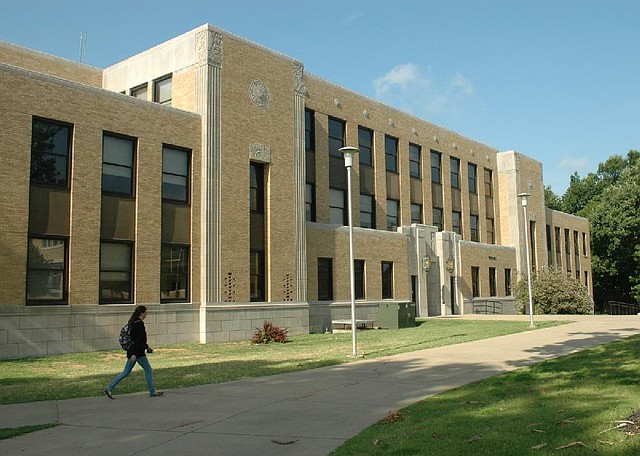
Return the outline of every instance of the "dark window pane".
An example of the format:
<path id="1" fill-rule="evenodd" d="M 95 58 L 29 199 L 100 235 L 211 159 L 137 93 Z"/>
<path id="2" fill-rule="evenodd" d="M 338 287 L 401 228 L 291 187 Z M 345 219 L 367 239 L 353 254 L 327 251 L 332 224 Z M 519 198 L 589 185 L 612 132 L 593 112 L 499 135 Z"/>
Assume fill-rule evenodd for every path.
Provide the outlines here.
<path id="1" fill-rule="evenodd" d="M 382 274 L 382 299 L 393 299 L 393 263 L 389 262 L 381 262 Z"/>
<path id="2" fill-rule="evenodd" d="M 71 139 L 71 126 L 41 119 L 34 119 L 32 124 L 31 163 L 31 182 L 38 184 L 60 186 L 68 186 L 68 174 Z"/>
<path id="3" fill-rule="evenodd" d="M 133 298 L 132 269 L 132 259 L 133 245 L 128 243 L 111 243 L 103 242 L 101 246 L 100 269 L 100 298 L 101 302 L 132 302 Z"/>
<path id="4" fill-rule="evenodd" d="M 66 286 L 67 264 L 66 241 L 58 239 L 33 238 L 29 239 L 27 284 L 27 302 L 40 304 L 48 302 L 56 304 L 64 303 L 66 299 Z"/>
<path id="5" fill-rule="evenodd" d="M 318 258 L 318 268 L 317 273 L 318 277 L 318 301 L 328 301 L 333 300 L 333 283 L 332 260 L 331 258 Z"/>

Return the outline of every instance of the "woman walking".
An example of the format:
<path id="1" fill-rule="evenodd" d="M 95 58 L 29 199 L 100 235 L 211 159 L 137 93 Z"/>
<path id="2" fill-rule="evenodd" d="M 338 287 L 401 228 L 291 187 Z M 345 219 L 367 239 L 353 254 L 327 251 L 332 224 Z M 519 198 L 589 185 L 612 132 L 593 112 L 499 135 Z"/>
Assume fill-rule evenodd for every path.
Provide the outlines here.
<path id="1" fill-rule="evenodd" d="M 127 351 L 127 360 L 124 369 L 103 391 L 104 395 L 110 399 L 114 399 L 112 392 L 118 383 L 130 374 L 136 362 L 144 369 L 146 381 L 149 391 L 150 397 L 158 397 L 163 395 L 163 392 L 157 392 L 154 385 L 151 366 L 147 358 L 146 353 L 153 353 L 152 349 L 147 343 L 147 336 L 143 320 L 147 317 L 147 308 L 141 305 L 136 307 L 131 316 L 128 323 L 131 327 L 131 337 L 133 344 Z"/>

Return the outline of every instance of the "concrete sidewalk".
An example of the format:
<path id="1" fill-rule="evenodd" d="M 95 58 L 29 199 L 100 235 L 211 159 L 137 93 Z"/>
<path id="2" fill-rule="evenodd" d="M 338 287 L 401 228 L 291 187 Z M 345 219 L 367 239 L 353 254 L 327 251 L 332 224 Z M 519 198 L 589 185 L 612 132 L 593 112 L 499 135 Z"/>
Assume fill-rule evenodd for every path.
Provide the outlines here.
<path id="1" fill-rule="evenodd" d="M 640 333 L 640 316 L 572 316 L 570 324 L 529 332 L 307 371 L 218 384 L 167 390 L 163 398 L 150 398 L 145 394 L 122 395 L 113 401 L 100 397 L 0 406 L 0 429 L 57 421 L 60 426 L 11 439 L 0 441 L 0 455 L 145 455 L 254 455 L 325 455 L 348 439 L 386 416 L 389 412 L 458 386 L 514 369 Z M 526 320 L 528 316 L 501 317 Z M 539 320 L 560 318 L 535 316 Z"/>

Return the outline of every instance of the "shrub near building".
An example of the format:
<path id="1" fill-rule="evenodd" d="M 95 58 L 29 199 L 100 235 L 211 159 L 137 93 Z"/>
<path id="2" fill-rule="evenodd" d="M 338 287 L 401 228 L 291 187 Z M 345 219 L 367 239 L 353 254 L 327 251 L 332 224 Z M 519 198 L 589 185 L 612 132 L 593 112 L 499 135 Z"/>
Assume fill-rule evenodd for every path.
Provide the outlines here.
<path id="1" fill-rule="evenodd" d="M 532 294 L 534 310 L 534 314 L 593 314 L 593 301 L 588 292 L 587 288 L 578 281 L 561 271 L 552 268 L 537 272 L 532 277 Z M 518 309 L 525 314 L 528 307 L 528 285 L 526 276 L 522 276 L 516 286 L 516 298 Z"/>

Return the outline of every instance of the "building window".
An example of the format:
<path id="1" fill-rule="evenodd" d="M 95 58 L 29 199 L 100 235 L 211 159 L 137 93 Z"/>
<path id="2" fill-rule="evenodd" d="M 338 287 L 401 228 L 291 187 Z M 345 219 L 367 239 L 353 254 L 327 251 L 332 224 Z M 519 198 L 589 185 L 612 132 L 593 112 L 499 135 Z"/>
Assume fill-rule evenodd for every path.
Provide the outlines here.
<path id="1" fill-rule="evenodd" d="M 431 160 L 431 179 L 432 183 L 440 184 L 442 180 L 441 177 L 441 153 L 432 150 L 430 154 Z"/>
<path id="2" fill-rule="evenodd" d="M 256 213 L 264 213 L 264 171 L 262 165 L 251 163 L 250 168 L 250 211 Z"/>
<path id="3" fill-rule="evenodd" d="M 475 242 L 479 242 L 479 216 L 477 215 L 471 215 L 470 218 L 470 227 L 471 241 Z"/>
<path id="4" fill-rule="evenodd" d="M 421 177 L 421 146 L 413 144 L 409 143 L 409 160 L 410 176 L 420 179 Z"/>
<path id="5" fill-rule="evenodd" d="M 489 295 L 492 297 L 497 295 L 496 271 L 496 268 L 490 267 L 489 270 Z"/>
<path id="6" fill-rule="evenodd" d="M 330 223 L 338 225 L 347 225 L 346 221 L 347 217 L 345 200 L 345 191 L 337 189 L 330 189 Z"/>
<path id="7" fill-rule="evenodd" d="M 360 194 L 360 227 L 367 228 L 375 228 L 375 201 L 374 196 L 365 194 Z"/>
<path id="8" fill-rule="evenodd" d="M 469 163 L 468 166 L 468 179 L 469 191 L 472 195 L 477 193 L 477 165 L 473 164 L 474 163 Z"/>
<path id="9" fill-rule="evenodd" d="M 318 301 L 329 301 L 333 300 L 333 283 L 332 258 L 318 258 L 318 266 L 317 270 L 318 280 Z"/>
<path id="10" fill-rule="evenodd" d="M 305 150 L 311 152 L 315 151 L 315 132 L 314 111 L 305 108 Z"/>
<path id="11" fill-rule="evenodd" d="M 329 155 L 332 156 L 342 158 L 343 156 L 339 149 L 344 147 L 345 137 L 345 122 L 341 120 L 329 117 L 329 127 L 328 131 L 329 147 Z"/>
<path id="12" fill-rule="evenodd" d="M 460 160 L 452 157 L 450 160 L 450 164 L 451 170 L 450 169 L 451 183 L 451 187 L 455 189 L 460 189 Z"/>
<path id="13" fill-rule="evenodd" d="M 462 233 L 461 212 L 456 211 L 452 211 L 452 231 L 460 235 L 462 235 Z"/>
<path id="14" fill-rule="evenodd" d="M 56 238 L 41 238 L 29 237 L 27 267 L 27 304 L 41 305 L 46 304 L 67 304 L 67 274 L 68 270 L 67 249 L 67 240 Z"/>
<path id="15" fill-rule="evenodd" d="M 30 179 L 32 184 L 44 185 L 69 188 L 69 167 L 71 151 L 72 126 L 54 121 L 34 118 L 32 122 L 31 157 Z"/>
<path id="16" fill-rule="evenodd" d="M 495 244 L 494 219 L 490 218 L 486 218 L 486 222 L 487 240 L 485 241 L 489 244 Z"/>
<path id="17" fill-rule="evenodd" d="M 561 231 L 560 227 L 554 227 L 554 236 L 555 234 L 554 240 L 556 256 L 556 268 L 560 269 L 562 265 L 561 258 Z"/>
<path id="18" fill-rule="evenodd" d="M 484 168 L 484 179 L 485 197 L 493 197 L 492 171 L 488 169 Z"/>
<path id="19" fill-rule="evenodd" d="M 422 222 L 422 204 L 412 203 L 411 206 L 411 223 L 421 224 Z"/>
<path id="20" fill-rule="evenodd" d="M 114 193 L 129 196 L 133 196 L 134 192 L 134 163 L 136 140 L 132 138 L 104 134 L 103 139 L 102 189 L 104 193 Z"/>
<path id="21" fill-rule="evenodd" d="M 432 209 L 433 223 L 432 221 L 434 227 L 435 225 L 438 229 L 438 231 L 443 231 L 443 209 L 434 207 Z"/>
<path id="22" fill-rule="evenodd" d="M 315 185 L 311 183 L 306 183 L 305 190 L 305 221 L 315 222 L 316 220 L 315 190 Z"/>
<path id="23" fill-rule="evenodd" d="M 505 269 L 505 296 L 511 296 L 512 294 L 512 284 L 511 273 L 511 269 Z"/>
<path id="24" fill-rule="evenodd" d="M 537 237 L 536 232 L 536 223 L 531 220 L 529 224 L 530 226 L 529 232 L 530 242 L 531 271 L 533 272 L 537 270 L 537 248 L 536 241 Z"/>
<path id="25" fill-rule="evenodd" d="M 355 299 L 365 299 L 365 261 L 356 259 L 354 262 L 354 276 L 355 280 L 354 287 L 354 295 Z"/>
<path id="26" fill-rule="evenodd" d="M 480 296 L 479 285 L 479 267 L 472 266 L 471 268 L 472 290 L 472 297 L 478 297 Z"/>
<path id="27" fill-rule="evenodd" d="M 387 230 L 391 231 L 395 231 L 398 226 L 399 218 L 399 201 L 391 199 L 387 199 Z"/>
<path id="28" fill-rule="evenodd" d="M 154 101 L 161 104 L 169 106 L 173 105 L 172 104 L 172 76 L 168 75 L 154 82 Z"/>
<path id="29" fill-rule="evenodd" d="M 390 136 L 385 135 L 385 158 L 386 170 L 387 172 L 398 173 L 398 139 Z"/>
<path id="30" fill-rule="evenodd" d="M 571 259 L 570 252 L 571 254 L 570 237 L 570 232 L 569 228 L 564 230 L 565 244 L 566 261 L 567 265 L 567 272 L 571 272 Z"/>
<path id="31" fill-rule="evenodd" d="M 586 258 L 587 254 L 587 238 L 586 233 L 582 232 L 582 240 L 583 250 L 583 254 Z"/>
<path id="32" fill-rule="evenodd" d="M 553 266 L 552 242 L 551 233 L 551 226 L 547 224 L 546 227 L 546 239 L 548 266 L 551 267 Z"/>
<path id="33" fill-rule="evenodd" d="M 250 249 L 250 267 L 249 271 L 250 279 L 250 302 L 264 302 L 266 298 L 265 288 L 265 254 L 264 250 L 258 250 Z"/>
<path id="34" fill-rule="evenodd" d="M 161 288 L 160 293 L 162 302 L 177 301 L 187 301 L 189 298 L 189 246 L 183 246 L 164 244 L 161 248 Z"/>
<path id="35" fill-rule="evenodd" d="M 132 280 L 133 274 L 133 243 L 102 242 L 100 253 L 100 272 L 99 276 L 100 288 L 100 303 L 129 303 L 133 302 L 133 284 Z"/>
<path id="36" fill-rule="evenodd" d="M 145 84 L 140 85 L 131 89 L 130 92 L 130 96 L 146 101 L 148 100 L 148 96 L 147 92 L 148 90 L 148 86 L 145 82 Z"/>
<path id="37" fill-rule="evenodd" d="M 382 278 L 382 299 L 393 299 L 393 262 L 381 262 Z"/>
<path id="38" fill-rule="evenodd" d="M 163 199 L 181 202 L 188 203 L 190 198 L 189 189 L 190 155 L 190 151 L 164 146 L 163 149 L 163 180 L 162 195 Z"/>
<path id="39" fill-rule="evenodd" d="M 370 130 L 363 127 L 358 127 L 359 155 L 359 164 L 373 167 L 373 131 Z"/>

